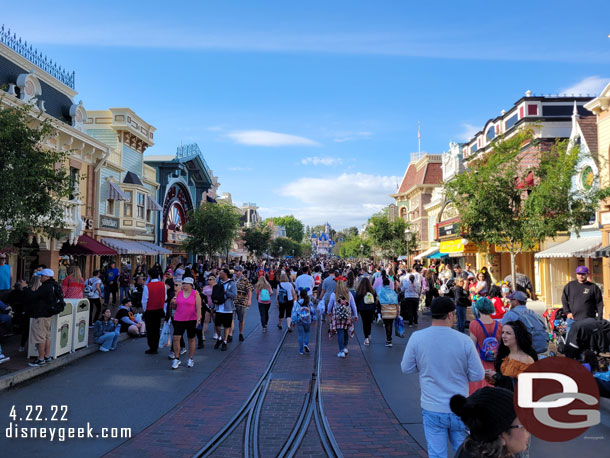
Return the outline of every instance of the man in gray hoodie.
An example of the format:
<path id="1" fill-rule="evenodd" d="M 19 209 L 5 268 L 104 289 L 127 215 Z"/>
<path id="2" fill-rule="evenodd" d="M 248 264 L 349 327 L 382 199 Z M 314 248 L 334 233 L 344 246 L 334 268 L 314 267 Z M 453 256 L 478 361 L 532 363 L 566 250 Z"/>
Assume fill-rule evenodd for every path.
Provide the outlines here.
<path id="1" fill-rule="evenodd" d="M 220 346 L 222 351 L 226 351 L 228 336 L 231 329 L 235 307 L 233 302 L 237 295 L 236 283 L 232 279 L 232 275 L 229 269 L 226 268 L 219 271 L 219 283 L 213 288 L 218 291 L 221 286 L 224 291 L 223 302 L 217 299 L 221 296 L 213 290 L 212 293 L 212 300 L 214 304 L 216 313 L 214 322 L 216 333 L 219 337 L 214 347 L 217 350 Z M 222 335 L 220 330 L 221 326 L 224 327 L 224 332 Z"/>

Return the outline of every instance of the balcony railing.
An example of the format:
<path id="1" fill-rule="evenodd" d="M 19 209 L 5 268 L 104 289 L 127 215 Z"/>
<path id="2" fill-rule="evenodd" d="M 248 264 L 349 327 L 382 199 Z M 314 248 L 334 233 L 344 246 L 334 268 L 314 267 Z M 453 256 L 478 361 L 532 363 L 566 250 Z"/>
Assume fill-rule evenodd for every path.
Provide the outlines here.
<path id="1" fill-rule="evenodd" d="M 75 72 L 64 69 L 41 52 L 34 48 L 15 34 L 11 34 L 10 29 L 6 30 L 3 24 L 0 29 L 0 42 L 19 54 L 70 88 L 75 89 Z"/>

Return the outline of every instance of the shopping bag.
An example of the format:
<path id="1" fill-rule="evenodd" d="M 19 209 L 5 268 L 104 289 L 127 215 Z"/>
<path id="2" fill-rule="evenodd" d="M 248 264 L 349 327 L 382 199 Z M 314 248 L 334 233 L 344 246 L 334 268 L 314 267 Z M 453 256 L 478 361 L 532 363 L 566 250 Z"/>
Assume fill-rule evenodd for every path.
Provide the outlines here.
<path id="1" fill-rule="evenodd" d="M 136 313 L 134 316 L 136 324 L 137 323 L 143 322 L 142 313 Z"/>
<path id="2" fill-rule="evenodd" d="M 395 334 L 398 337 L 403 338 L 405 337 L 404 328 L 404 324 L 403 319 L 400 315 L 394 320 Z"/>
<path id="3" fill-rule="evenodd" d="M 171 326 L 169 321 L 166 321 L 163 326 L 161 333 L 161 335 L 159 341 L 159 348 L 165 347 L 169 347 L 171 346 L 172 336 L 172 331 Z"/>

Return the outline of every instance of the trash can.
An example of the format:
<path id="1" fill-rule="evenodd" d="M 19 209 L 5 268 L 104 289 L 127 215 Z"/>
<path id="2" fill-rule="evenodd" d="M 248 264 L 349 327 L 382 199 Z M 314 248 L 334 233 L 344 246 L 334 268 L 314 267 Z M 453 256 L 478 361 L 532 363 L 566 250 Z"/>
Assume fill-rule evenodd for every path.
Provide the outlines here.
<path id="1" fill-rule="evenodd" d="M 50 346 L 50 355 L 52 359 L 72 351 L 73 313 L 73 304 L 66 300 L 66 304 L 64 309 L 60 314 L 52 316 L 50 335 L 51 339 Z M 38 350 L 32 340 L 32 333 L 30 332 L 30 337 L 28 345 L 28 357 L 38 357 Z M 30 331 L 32 326 L 33 319 L 30 319 Z"/>
<path id="2" fill-rule="evenodd" d="M 88 299 L 65 299 L 66 303 L 71 303 L 74 311 L 73 313 L 72 344 L 72 351 L 82 348 L 86 348 L 88 345 L 89 323 L 89 318 L 90 304 Z"/>

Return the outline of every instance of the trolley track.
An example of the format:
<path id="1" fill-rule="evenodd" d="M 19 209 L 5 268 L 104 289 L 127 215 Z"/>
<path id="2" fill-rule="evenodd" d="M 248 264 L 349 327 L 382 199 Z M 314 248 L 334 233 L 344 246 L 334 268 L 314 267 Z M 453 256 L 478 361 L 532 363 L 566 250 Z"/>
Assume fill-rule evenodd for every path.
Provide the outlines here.
<path id="1" fill-rule="evenodd" d="M 258 458 L 262 456 L 260 440 L 261 432 L 261 420 L 266 400 L 269 394 L 271 384 L 274 379 L 273 374 L 282 353 L 287 351 L 286 344 L 289 332 L 285 331 L 265 370 L 248 397 L 236 413 L 212 438 L 209 442 L 196 453 L 194 457 L 208 457 L 214 455 L 240 425 L 244 424 L 244 431 L 242 439 L 242 456 L 249 458 Z M 299 412 L 287 438 L 280 449 L 273 454 L 279 458 L 297 456 L 312 421 L 320 441 L 322 451 L 327 457 L 338 458 L 343 456 L 333 434 L 325 414 L 321 390 L 321 383 L 320 379 L 322 359 L 321 354 L 321 346 L 323 326 L 319 320 L 315 328 L 316 334 L 313 368 L 306 392 Z M 283 357 L 296 357 L 287 354 Z M 269 452 L 264 455 L 269 457 Z"/>

